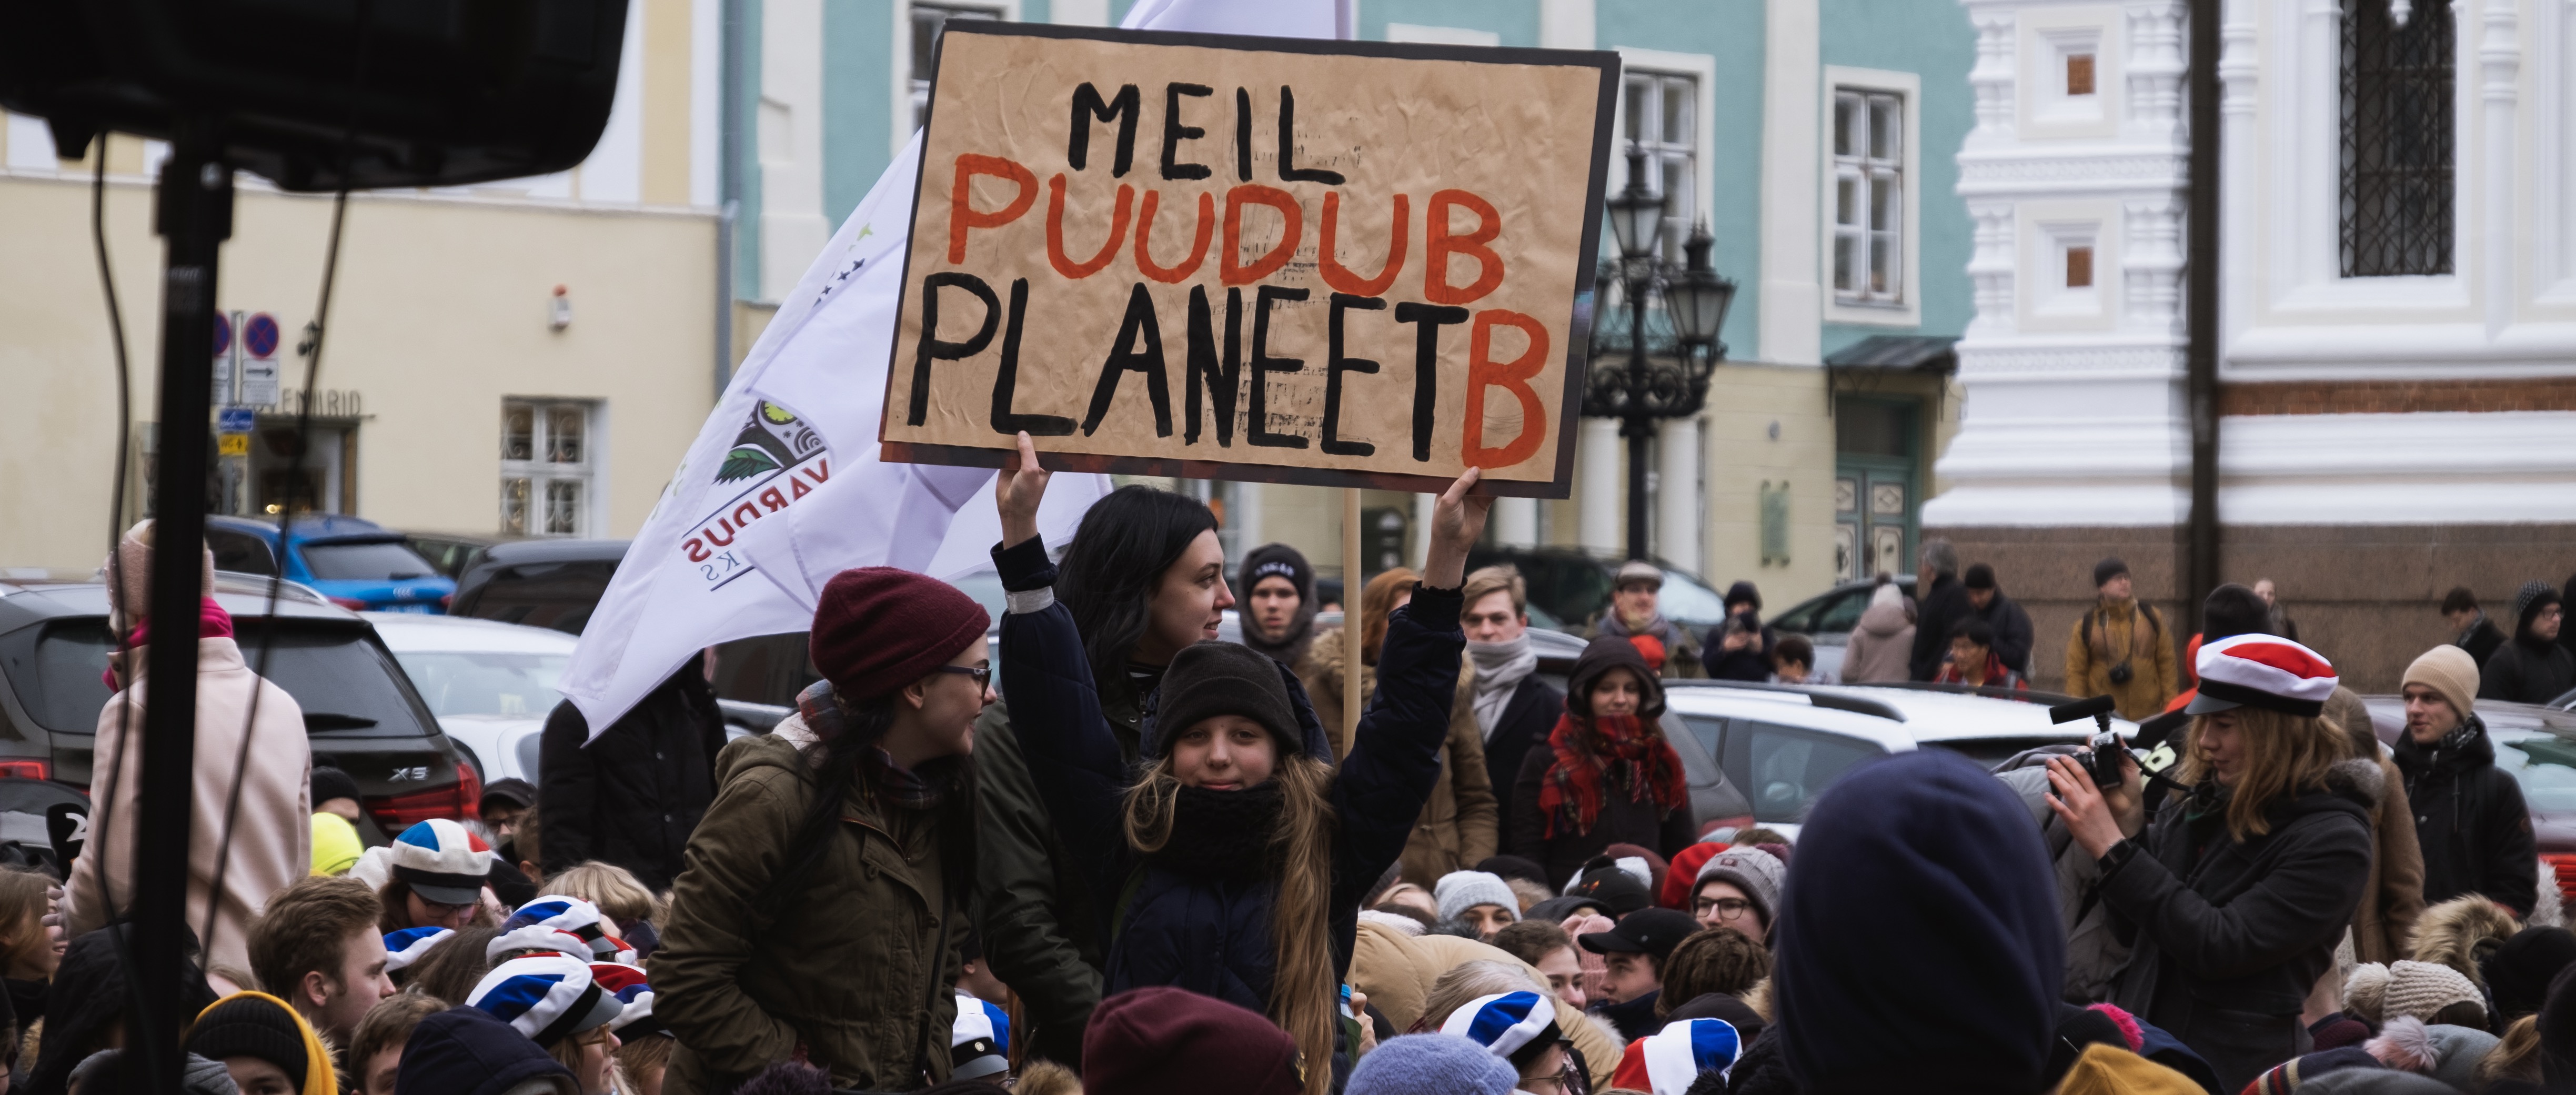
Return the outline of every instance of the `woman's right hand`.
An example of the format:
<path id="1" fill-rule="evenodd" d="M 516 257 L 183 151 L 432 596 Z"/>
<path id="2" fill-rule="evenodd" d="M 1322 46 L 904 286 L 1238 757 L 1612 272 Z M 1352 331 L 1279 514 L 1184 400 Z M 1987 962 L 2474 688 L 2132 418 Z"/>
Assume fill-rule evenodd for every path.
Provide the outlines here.
<path id="1" fill-rule="evenodd" d="M 1030 435 L 1023 430 L 1017 436 L 1018 454 L 1005 464 L 996 476 L 996 500 L 1002 527 L 1004 548 L 1016 546 L 1038 535 L 1037 514 L 1051 473 L 1041 468 Z"/>

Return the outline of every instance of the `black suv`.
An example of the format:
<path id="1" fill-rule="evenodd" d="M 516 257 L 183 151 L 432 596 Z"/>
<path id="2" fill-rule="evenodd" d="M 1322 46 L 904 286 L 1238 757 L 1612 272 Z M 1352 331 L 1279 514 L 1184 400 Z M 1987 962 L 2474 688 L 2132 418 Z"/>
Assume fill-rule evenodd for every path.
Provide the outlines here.
<path id="1" fill-rule="evenodd" d="M 294 582 L 282 585 L 273 619 L 268 614 L 268 579 L 218 572 L 214 598 L 231 615 L 244 656 L 256 669 L 267 646 L 266 675 L 301 706 L 315 766 L 336 765 L 354 777 L 363 792 L 365 809 L 386 832 L 397 832 L 424 819 L 475 817 L 481 786 L 367 621 Z M 97 575 L 55 573 L 46 577 L 0 577 L 0 760 L 15 773 L 85 786 L 91 781 L 94 733 L 111 691 L 102 678 L 114 643 L 107 619 L 107 591 Z"/>
<path id="2" fill-rule="evenodd" d="M 550 628 L 576 635 L 581 634 L 628 549 L 628 540 L 531 539 L 493 544 L 476 553 L 462 574 L 448 610 L 453 615 Z"/>

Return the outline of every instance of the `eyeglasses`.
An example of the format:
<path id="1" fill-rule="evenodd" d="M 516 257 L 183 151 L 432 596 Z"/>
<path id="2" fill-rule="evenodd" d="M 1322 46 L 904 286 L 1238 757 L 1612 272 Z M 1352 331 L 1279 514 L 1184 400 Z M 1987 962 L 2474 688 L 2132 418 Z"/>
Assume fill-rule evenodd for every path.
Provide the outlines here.
<path id="1" fill-rule="evenodd" d="M 1699 901 L 1697 907 L 1702 916 L 1713 910 L 1722 918 L 1729 919 L 1743 916 L 1753 908 L 1752 904 L 1747 900 L 1735 898 L 1722 898 Z"/>
<path id="2" fill-rule="evenodd" d="M 995 670 L 988 666 L 966 666 L 944 665 L 935 668 L 934 672 L 964 675 L 972 678 L 979 688 L 989 686 Z"/>
<path id="3" fill-rule="evenodd" d="M 1523 1078 L 1519 1082 L 1519 1091 L 1531 1095 L 1590 1095 L 1589 1080 L 1575 1065 L 1570 1050 L 1565 1061 L 1555 1073 L 1545 1076 Z"/>

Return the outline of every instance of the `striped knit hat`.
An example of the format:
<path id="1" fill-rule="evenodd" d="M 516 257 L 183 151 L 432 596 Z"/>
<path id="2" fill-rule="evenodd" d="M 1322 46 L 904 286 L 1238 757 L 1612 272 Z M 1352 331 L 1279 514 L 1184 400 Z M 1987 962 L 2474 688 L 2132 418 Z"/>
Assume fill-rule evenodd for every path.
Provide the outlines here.
<path id="1" fill-rule="evenodd" d="M 667 1028 L 652 1014 L 654 995 L 644 971 L 633 966 L 614 963 L 592 963 L 590 968 L 596 982 L 621 1003 L 622 1010 L 608 1025 L 621 1041 L 631 1041 L 655 1034 L 668 1034 Z"/>
<path id="2" fill-rule="evenodd" d="M 1482 996 L 1455 1010 L 1443 1024 L 1441 1033 L 1465 1037 L 1485 1047 L 1489 1052 L 1512 1063 L 1517 1068 L 1534 1059 L 1557 1040 L 1561 1033 L 1550 998 L 1532 990 Z"/>
<path id="3" fill-rule="evenodd" d="M 2251 706 L 2311 718 L 2318 716 L 2340 681 L 2330 661 L 2297 642 L 2266 634 L 2242 634 L 2203 644 L 2194 666 L 2200 682 L 2197 695 L 2185 709 L 2187 714 L 2198 715 Z"/>
<path id="4" fill-rule="evenodd" d="M 388 973 L 404 969 L 425 957 L 429 951 L 439 943 L 456 934 L 453 930 L 441 927 L 416 927 L 385 934 L 383 940 L 387 955 L 386 969 Z"/>
<path id="5" fill-rule="evenodd" d="M 1713 1071 L 1724 1075 L 1730 1071 L 1743 1046 L 1734 1026 L 1717 1018 L 1679 1020 L 1666 1025 L 1659 1033 L 1631 1042 L 1614 1074 L 1613 1086 L 1661 1095 L 1684 1095 L 1701 1074 Z"/>
<path id="6" fill-rule="evenodd" d="M 497 964 L 512 956 L 531 954 L 555 954 L 587 962 L 590 956 L 589 946 L 581 939 L 555 928 L 539 924 L 531 924 L 508 930 L 492 938 L 486 945 L 486 961 Z"/>
<path id="7" fill-rule="evenodd" d="M 608 936 L 602 926 L 602 915 L 595 904 L 585 899 L 561 895 L 544 895 L 520 906 L 502 925 L 505 932 L 532 925 L 548 927 L 577 937 L 585 943 L 585 950 L 576 953 L 598 961 L 614 961 L 623 944 Z"/>
<path id="8" fill-rule="evenodd" d="M 468 998 L 468 1004 L 500 1018 L 542 1048 L 550 1049 L 565 1037 L 593 1029 L 614 1020 L 622 1011 L 621 1001 L 598 985 L 587 963 L 560 955 L 546 954 L 513 959 L 496 966 L 478 983 Z"/>
<path id="9" fill-rule="evenodd" d="M 496 858 L 488 846 L 453 820 L 429 819 L 405 829 L 389 846 L 392 876 L 409 884 L 425 901 L 446 905 L 465 905 L 477 902 Z"/>

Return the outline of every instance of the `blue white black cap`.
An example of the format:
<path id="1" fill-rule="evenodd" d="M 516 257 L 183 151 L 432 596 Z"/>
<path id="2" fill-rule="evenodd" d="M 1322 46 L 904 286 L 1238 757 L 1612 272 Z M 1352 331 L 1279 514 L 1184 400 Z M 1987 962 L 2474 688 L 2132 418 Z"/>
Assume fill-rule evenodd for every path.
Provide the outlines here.
<path id="1" fill-rule="evenodd" d="M 1543 1035 L 1556 1021 L 1554 1005 L 1545 994 L 1525 990 L 1480 997 L 1455 1010 L 1443 1024 L 1442 1033 L 1465 1037 L 1486 1047 L 1494 1056 L 1509 1059 Z"/>
<path id="2" fill-rule="evenodd" d="M 468 1004 L 502 1019 L 542 1048 L 550 1048 L 564 1038 L 612 1022 L 622 1011 L 621 1001 L 598 985 L 587 963 L 563 955 L 547 954 L 512 959 L 494 968 L 478 983 L 468 998 Z"/>
<path id="3" fill-rule="evenodd" d="M 496 857 L 484 842 L 450 819 L 430 819 L 412 825 L 389 845 L 392 876 L 409 884 L 425 901 L 446 905 L 467 905 L 478 901 Z"/>
<path id="4" fill-rule="evenodd" d="M 387 955 L 386 971 L 390 973 L 405 968 L 421 959 L 436 945 L 455 934 L 453 930 L 441 927 L 417 927 L 384 934 L 383 940 Z"/>

